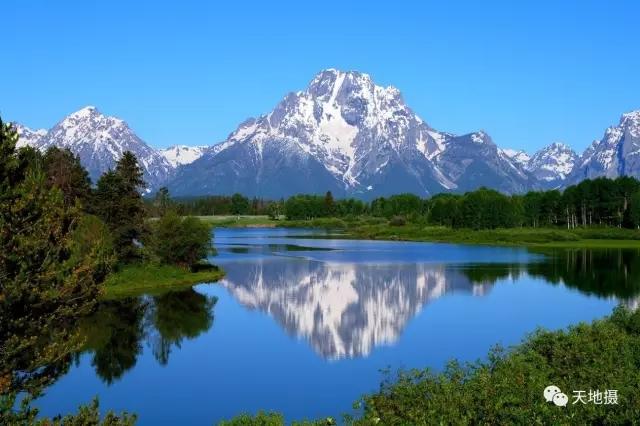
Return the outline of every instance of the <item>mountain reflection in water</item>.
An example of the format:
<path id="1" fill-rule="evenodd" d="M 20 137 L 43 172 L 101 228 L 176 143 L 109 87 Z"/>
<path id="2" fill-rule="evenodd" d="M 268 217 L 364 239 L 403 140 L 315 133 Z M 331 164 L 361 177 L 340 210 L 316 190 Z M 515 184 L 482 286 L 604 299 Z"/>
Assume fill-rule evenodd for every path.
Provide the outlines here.
<path id="1" fill-rule="evenodd" d="M 336 263 L 304 259 L 280 258 L 265 258 L 249 263 L 229 263 L 225 265 L 227 276 L 220 282 L 243 306 L 268 313 L 291 335 L 306 339 L 317 353 L 328 359 L 349 358 L 367 356 L 375 346 L 392 344 L 397 341 L 408 322 L 430 302 L 449 294 L 458 293 L 480 296 L 487 294 L 495 283 L 502 280 L 517 280 L 524 275 L 544 279 L 555 286 L 561 284 L 598 297 L 615 297 L 631 308 L 637 307 L 640 288 L 640 258 L 637 250 L 558 250 L 546 252 L 546 257 L 530 263 L 461 264 L 407 263 L 370 264 L 366 263 Z"/>

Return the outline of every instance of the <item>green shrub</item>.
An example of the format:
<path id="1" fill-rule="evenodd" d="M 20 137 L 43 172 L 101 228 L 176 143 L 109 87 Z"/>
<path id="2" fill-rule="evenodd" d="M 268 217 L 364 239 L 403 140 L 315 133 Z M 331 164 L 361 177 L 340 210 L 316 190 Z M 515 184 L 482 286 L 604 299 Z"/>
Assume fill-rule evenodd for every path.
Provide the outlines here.
<path id="1" fill-rule="evenodd" d="M 389 225 L 392 226 L 402 226 L 406 225 L 406 219 L 402 216 L 393 216 L 389 221 Z"/>
<path id="2" fill-rule="evenodd" d="M 151 235 L 147 243 L 148 249 L 160 262 L 185 267 L 191 267 L 207 256 L 211 248 L 211 232 L 209 227 L 196 217 L 180 217 L 174 212 L 170 212 L 152 224 Z"/>

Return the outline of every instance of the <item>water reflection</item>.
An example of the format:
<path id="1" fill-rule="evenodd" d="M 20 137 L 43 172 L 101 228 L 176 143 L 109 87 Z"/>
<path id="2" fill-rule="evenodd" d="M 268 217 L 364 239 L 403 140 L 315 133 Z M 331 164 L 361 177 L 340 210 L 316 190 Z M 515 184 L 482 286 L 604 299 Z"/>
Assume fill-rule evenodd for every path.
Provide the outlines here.
<path id="1" fill-rule="evenodd" d="M 541 278 L 554 285 L 562 285 L 596 297 L 614 297 L 631 308 L 637 307 L 640 290 L 640 252 L 636 250 L 557 250 L 545 252 L 546 257 L 531 263 L 460 264 L 406 263 L 373 264 L 367 263 L 335 263 L 293 258 L 266 258 L 248 263 L 229 263 L 225 265 L 227 275 L 222 283 L 243 306 L 269 313 L 289 334 L 306 339 L 316 352 L 326 359 L 361 357 L 368 355 L 375 346 L 392 344 L 397 341 L 408 322 L 430 302 L 449 294 L 458 293 L 482 296 L 488 293 L 493 285 L 503 280 L 517 281 L 523 277 Z"/>
<path id="2" fill-rule="evenodd" d="M 95 313 L 81 321 L 79 328 L 86 341 L 82 351 L 77 356 L 87 352 L 93 355 L 91 362 L 97 375 L 108 384 L 118 380 L 129 370 L 134 367 L 143 350 L 143 343 L 147 344 L 156 360 L 162 365 L 167 365 L 173 347 L 179 349 L 184 339 L 193 339 L 211 328 L 214 319 L 213 310 L 216 300 L 199 293 L 192 289 L 181 291 L 175 291 L 156 296 L 149 296 L 105 301 L 100 303 Z"/>
<path id="3" fill-rule="evenodd" d="M 482 295 L 491 289 L 491 284 L 471 280 L 461 271 L 434 264 L 392 264 L 382 265 L 360 264 L 341 264 L 289 259 L 266 259 L 251 264 L 227 265 L 227 275 L 221 283 L 245 306 L 267 312 L 275 318 L 290 334 L 305 338 L 318 353 L 326 358 L 356 357 L 367 355 L 375 345 L 395 343 L 408 321 L 422 309 L 425 304 L 446 294 L 457 292 Z"/>

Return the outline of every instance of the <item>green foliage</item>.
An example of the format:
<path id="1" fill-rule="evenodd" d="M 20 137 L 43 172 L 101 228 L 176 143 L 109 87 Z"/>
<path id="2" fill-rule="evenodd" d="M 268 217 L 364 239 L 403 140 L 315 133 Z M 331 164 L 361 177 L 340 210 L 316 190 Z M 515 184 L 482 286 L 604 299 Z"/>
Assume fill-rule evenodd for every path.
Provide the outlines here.
<path id="1" fill-rule="evenodd" d="M 591 325 L 582 324 L 565 331 L 537 331 L 520 346 L 508 351 L 497 349 L 490 354 L 487 361 L 463 365 L 451 362 L 442 374 L 423 369 L 401 372 L 396 378 L 383 384 L 379 392 L 363 397 L 364 416 L 354 424 L 370 424 L 374 421 L 384 424 L 423 424 L 432 423 L 477 424 L 624 424 L 640 417 L 639 371 L 640 353 L 637 349 L 640 338 L 636 327 L 640 318 L 640 312 L 631 313 L 617 309 L 610 319 L 595 322 Z M 617 389 L 621 399 L 618 406 L 571 404 L 562 409 L 544 401 L 541 390 L 553 383 L 570 394 L 571 390 Z"/>
<path id="2" fill-rule="evenodd" d="M 278 202 L 273 202 L 268 205 L 267 211 L 269 219 L 274 220 L 279 220 L 281 215 L 284 213 L 284 206 L 282 203 Z"/>
<path id="3" fill-rule="evenodd" d="M 372 201 L 371 206 L 371 213 L 376 216 L 381 216 L 389 218 L 393 216 L 398 216 L 419 215 L 423 214 L 425 205 L 422 199 L 414 194 L 405 193 L 394 195 L 388 198 L 381 197 Z"/>
<path id="4" fill-rule="evenodd" d="M 70 354 L 80 346 L 81 340 L 74 327 L 78 317 L 92 310 L 99 294 L 102 280 L 111 267 L 113 256 L 108 236 L 98 219 L 84 217 L 77 203 L 66 203 L 62 190 L 56 185 L 49 185 L 44 157 L 33 149 L 15 149 L 17 138 L 15 130 L 0 121 L 0 259 L 0 423 L 9 424 L 35 412 L 29 408 L 30 401 L 68 369 L 71 360 Z M 13 410 L 18 393 L 24 396 L 20 411 Z"/>
<path id="5" fill-rule="evenodd" d="M 364 202 L 354 199 L 347 199 L 335 200 L 329 191 L 324 197 L 315 195 L 296 195 L 288 198 L 284 204 L 284 213 L 289 220 L 305 220 L 317 218 L 332 217 L 345 217 L 351 215 L 359 215 L 366 212 L 367 208 Z"/>
<path id="6" fill-rule="evenodd" d="M 241 194 L 236 193 L 231 196 L 231 213 L 235 215 L 241 215 L 249 213 L 249 200 Z"/>
<path id="7" fill-rule="evenodd" d="M 629 213 L 631 225 L 636 228 L 640 228 L 640 192 L 636 192 L 638 193 L 633 194 L 630 200 Z"/>
<path id="8" fill-rule="evenodd" d="M 220 426 L 282 426 L 285 424 L 283 415 L 276 413 L 272 413 L 260 412 L 254 416 L 247 414 L 243 414 L 227 421 L 222 421 L 217 424 Z"/>
<path id="9" fill-rule="evenodd" d="M 640 311 L 631 312 L 620 307 L 608 318 L 588 324 L 580 324 L 563 331 L 550 331 L 538 330 L 526 338 L 523 343 L 509 350 L 496 346 L 484 360 L 463 364 L 453 360 L 440 372 L 429 370 L 402 370 L 395 374 L 388 373 L 378 392 L 363 396 L 355 405 L 359 414 L 354 418 L 345 417 L 347 424 L 368 426 L 373 424 L 392 425 L 458 424 L 463 425 L 524 424 L 634 424 L 640 416 Z M 573 390 L 618 390 L 618 405 L 573 404 Z M 220 424 L 231 425 L 256 425 L 285 424 L 283 418 L 276 414 L 253 416 L 244 415 Z M 550 384 L 556 385 L 569 396 L 569 405 L 561 408 L 544 400 L 543 391 Z M 306 424 L 329 424 L 328 419 Z"/>
<path id="10" fill-rule="evenodd" d="M 115 247 L 120 261 L 129 262 L 139 258 L 140 253 L 135 241 L 140 241 L 145 231 L 145 207 L 139 191 L 144 185 L 142 178 L 142 173 L 133 154 L 126 151 L 116 165 L 116 170 L 107 172 L 101 176 L 94 191 L 91 212 L 102 219 L 107 225 L 113 235 Z"/>
<path id="11" fill-rule="evenodd" d="M 389 221 L 389 225 L 394 226 L 402 226 L 406 225 L 406 219 L 402 216 L 393 216 Z"/>
<path id="12" fill-rule="evenodd" d="M 37 418 L 38 411 L 34 409 L 29 409 L 25 407 L 17 413 L 11 418 L 4 419 L 7 426 L 12 425 L 55 426 L 132 426 L 136 423 L 137 417 L 135 415 L 124 412 L 120 414 L 116 414 L 111 411 L 107 412 L 101 419 L 98 400 L 94 399 L 91 404 L 79 406 L 77 413 L 49 418 Z"/>
<path id="13" fill-rule="evenodd" d="M 460 201 L 460 215 L 461 223 L 457 224 L 461 226 L 476 229 L 489 229 L 514 227 L 519 225 L 518 209 L 511 198 L 493 190 L 482 188 L 481 189 L 465 194 Z"/>
<path id="14" fill-rule="evenodd" d="M 152 223 L 150 237 L 147 242 L 147 247 L 162 263 L 176 265 L 183 267 L 190 267 L 194 265 L 206 256 L 211 248 L 211 242 L 212 234 L 209 228 L 205 223 L 194 217 L 180 217 L 174 212 L 169 212 Z"/>
<path id="15" fill-rule="evenodd" d="M 170 197 L 168 187 L 161 187 L 157 192 L 154 199 L 152 206 L 152 215 L 156 217 L 160 217 L 166 214 L 169 210 L 173 210 L 175 207 Z"/>
<path id="16" fill-rule="evenodd" d="M 148 263 L 126 265 L 116 272 L 111 274 L 104 283 L 105 298 L 113 298 L 145 294 L 191 286 L 200 283 L 209 283 L 218 281 L 224 276 L 224 272 L 215 266 L 209 265 L 201 270 L 193 272 L 180 267 L 169 265 L 159 265 Z"/>
<path id="17" fill-rule="evenodd" d="M 78 156 L 74 155 L 69 149 L 60 149 L 56 147 L 50 147 L 44 155 L 44 169 L 47 176 L 47 183 L 48 187 L 55 187 L 62 191 L 65 205 L 70 207 L 77 201 L 86 206 L 89 201 L 91 190 L 91 183 L 88 173 L 81 164 Z"/>
<path id="18" fill-rule="evenodd" d="M 331 191 L 327 191 L 324 198 L 324 214 L 327 216 L 333 216 L 335 213 L 335 202 L 332 194 Z"/>

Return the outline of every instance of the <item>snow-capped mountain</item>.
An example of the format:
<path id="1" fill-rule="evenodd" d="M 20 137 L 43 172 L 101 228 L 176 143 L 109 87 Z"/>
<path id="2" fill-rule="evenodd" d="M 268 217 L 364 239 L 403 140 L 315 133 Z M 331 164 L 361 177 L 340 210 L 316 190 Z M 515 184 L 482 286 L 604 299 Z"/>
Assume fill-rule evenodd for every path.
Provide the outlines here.
<path id="1" fill-rule="evenodd" d="M 175 168 L 181 165 L 189 164 L 200 158 L 208 147 L 204 146 L 175 145 L 159 151 L 159 153 Z"/>
<path id="2" fill-rule="evenodd" d="M 532 173 L 539 181 L 543 182 L 545 187 L 551 188 L 560 186 L 571 173 L 579 158 L 575 151 L 565 144 L 556 142 L 540 150 L 533 155 L 526 165 L 526 169 Z"/>
<path id="3" fill-rule="evenodd" d="M 149 188 L 154 188 L 165 182 L 175 168 L 163 156 L 140 139 L 126 123 L 121 119 L 105 115 L 92 106 L 88 106 L 67 116 L 47 132 L 31 132 L 23 126 L 18 127 L 23 143 L 32 145 L 44 151 L 51 146 L 69 149 L 80 157 L 80 161 L 88 171 L 93 183 L 106 171 L 115 167 L 117 161 L 125 151 L 131 151 L 136 155 L 144 173 L 144 178 Z"/>
<path id="4" fill-rule="evenodd" d="M 526 151 L 522 150 L 518 150 L 506 148 L 501 150 L 501 152 L 517 164 L 525 169 L 531 157 L 529 155 Z"/>
<path id="5" fill-rule="evenodd" d="M 537 183 L 533 177 L 515 161 L 496 146 L 489 135 L 481 131 L 466 135 L 448 138 L 443 145 L 443 149 L 431 158 L 437 167 L 451 182 L 455 182 L 453 189 L 458 192 L 473 190 L 481 186 L 492 188 L 506 193 L 523 192 L 537 187 Z"/>
<path id="6" fill-rule="evenodd" d="M 460 136 L 437 131 L 429 126 L 407 106 L 396 88 L 376 86 L 368 74 L 329 69 L 319 73 L 304 91 L 289 94 L 268 114 L 245 121 L 223 142 L 192 163 L 181 168 L 170 185 L 173 194 L 181 195 L 218 194 L 240 192 L 249 195 L 277 198 L 297 193 L 323 193 L 329 189 L 336 195 L 353 195 L 367 198 L 401 192 L 412 192 L 423 196 L 444 191 L 461 191 L 487 185 L 509 192 L 521 191 L 535 185 L 533 178 L 506 155 L 501 155 L 489 136 L 481 132 Z"/>
<path id="7" fill-rule="evenodd" d="M 16 130 L 19 138 L 17 144 L 17 149 L 26 146 L 30 146 L 39 149 L 41 142 L 40 142 L 47 132 L 45 129 L 33 130 L 29 128 L 18 123 L 12 123 Z"/>
<path id="8" fill-rule="evenodd" d="M 640 178 L 640 109 L 622 115 L 618 125 L 607 128 L 601 141 L 594 141 L 581 157 L 575 169 L 569 179 L 569 183 L 576 183 L 584 179 L 590 179 L 602 176 L 613 178 L 624 175 Z"/>

